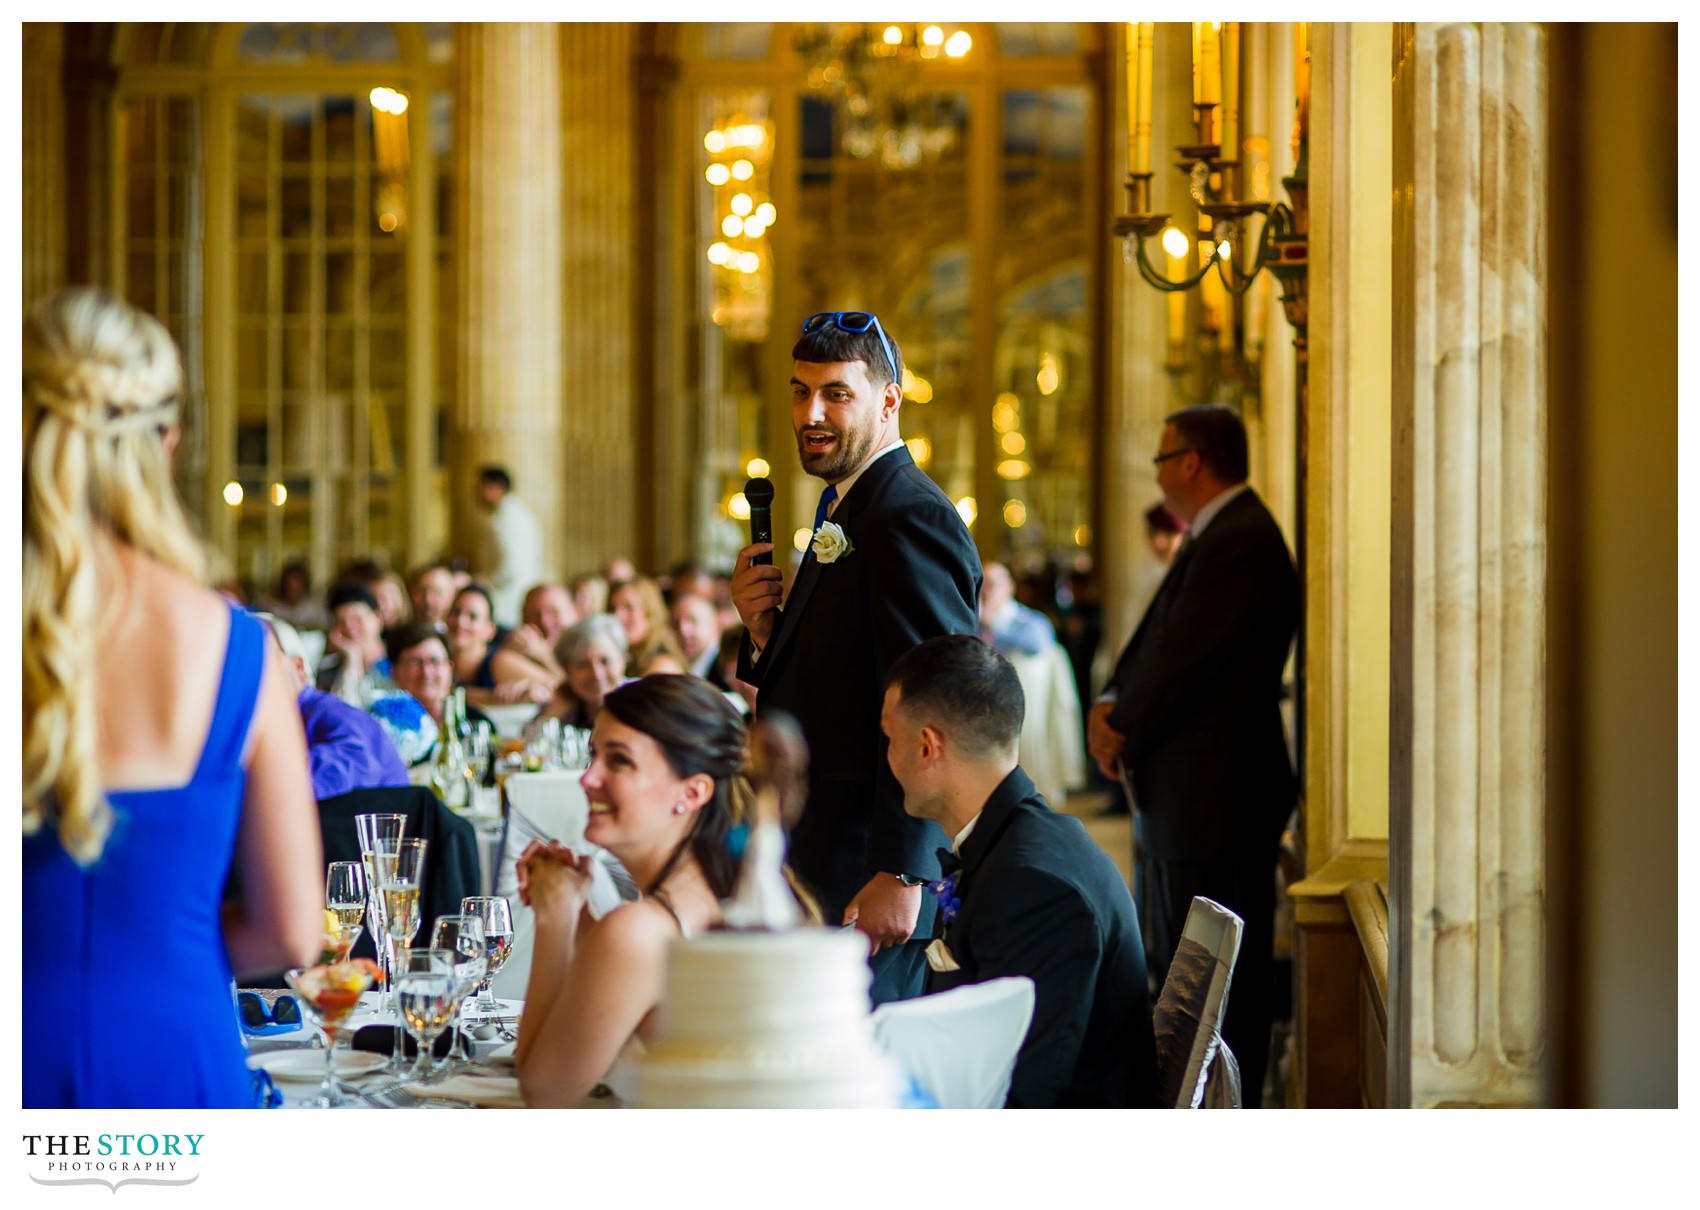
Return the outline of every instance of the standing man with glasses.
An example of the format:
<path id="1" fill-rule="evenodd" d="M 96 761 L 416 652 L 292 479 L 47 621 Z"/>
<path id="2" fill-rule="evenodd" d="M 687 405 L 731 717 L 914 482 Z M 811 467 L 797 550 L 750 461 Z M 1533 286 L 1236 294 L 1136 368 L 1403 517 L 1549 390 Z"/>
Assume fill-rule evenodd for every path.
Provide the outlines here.
<path id="1" fill-rule="evenodd" d="M 786 599 L 779 567 L 751 561 L 774 547 L 757 543 L 740 551 L 732 581 L 733 601 L 747 629 L 739 654 L 738 677 L 758 687 L 757 712 L 785 711 L 798 719 L 810 748 L 809 800 L 790 838 L 790 865 L 819 898 L 827 922 L 855 926 L 869 939 L 875 1004 L 920 994 L 937 905 L 923 885 L 940 877 L 936 853 L 947 841 L 935 822 L 909 817 L 887 759 L 880 718 L 887 671 L 911 646 L 940 634 L 975 634 L 981 575 L 978 552 L 949 498 L 915 465 L 899 433 L 902 355 L 874 315 L 862 312 L 826 312 L 809 317 L 793 350 L 793 427 L 802 468 L 827 483 L 816 512 L 813 539 Z"/>
<path id="2" fill-rule="evenodd" d="M 1194 895 L 1208 897 L 1240 915 L 1245 924 L 1223 1033 L 1241 1068 L 1245 1105 L 1259 1104 L 1269 1044 L 1272 1011 L 1274 879 L 1279 839 L 1295 801 L 1295 782 L 1279 707 L 1283 672 L 1297 623 L 1298 589 L 1294 565 L 1277 522 L 1247 483 L 1247 438 L 1240 416 L 1225 406 L 1204 404 L 1168 416 L 1153 460 L 1166 507 L 1189 528 L 1169 571 L 1120 657 L 1106 694 L 1088 715 L 1088 748 L 1105 776 L 1126 778 L 1143 819 L 1148 860 L 1149 950 L 1156 979 L 1166 974 Z"/>

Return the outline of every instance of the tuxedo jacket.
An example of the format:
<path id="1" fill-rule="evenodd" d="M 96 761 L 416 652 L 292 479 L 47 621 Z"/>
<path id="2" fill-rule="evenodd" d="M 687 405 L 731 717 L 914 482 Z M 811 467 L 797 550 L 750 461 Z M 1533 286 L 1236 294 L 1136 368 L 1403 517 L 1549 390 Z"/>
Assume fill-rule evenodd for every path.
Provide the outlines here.
<path id="1" fill-rule="evenodd" d="M 1295 784 L 1279 707 L 1283 670 L 1296 627 L 1299 591 L 1292 559 L 1275 520 L 1249 488 L 1225 505 L 1200 535 L 1184 544 L 1120 658 L 1112 680 L 1116 701 L 1108 722 L 1127 737 L 1124 758 L 1143 820 L 1145 845 L 1154 861 L 1194 861 L 1256 856 L 1276 845 L 1295 800 Z"/>
<path id="2" fill-rule="evenodd" d="M 1013 1108 L 1088 1107 L 1152 1107 L 1155 1095 L 1155 1053 L 1146 961 L 1132 897 L 1118 869 L 1075 817 L 1053 812 L 1024 771 L 1017 766 L 992 794 L 961 848 L 954 895 L 961 904 L 954 920 L 942 926 L 944 940 L 959 971 L 928 970 L 926 992 L 1022 974 L 1035 982 L 1035 1010 L 1028 1034 L 1018 1053 L 1006 1105 Z"/>
<path id="3" fill-rule="evenodd" d="M 902 792 L 886 761 L 887 744 L 879 724 L 887 671 L 912 646 L 935 635 L 976 633 L 981 572 L 977 550 L 950 500 L 916 465 L 906 449 L 896 449 L 869 465 L 838 504 L 831 521 L 842 528 L 852 548 L 827 565 L 808 555 L 795 579 L 768 645 L 753 663 L 747 634 L 740 651 L 738 676 L 758 687 L 757 715 L 783 711 L 798 720 L 809 748 L 809 798 L 790 838 L 789 863 L 819 899 L 827 924 L 838 924 L 845 907 L 876 870 L 938 879 L 936 852 L 945 841 L 937 825 L 905 814 Z M 915 937 L 930 937 L 933 905 L 924 902 Z"/>

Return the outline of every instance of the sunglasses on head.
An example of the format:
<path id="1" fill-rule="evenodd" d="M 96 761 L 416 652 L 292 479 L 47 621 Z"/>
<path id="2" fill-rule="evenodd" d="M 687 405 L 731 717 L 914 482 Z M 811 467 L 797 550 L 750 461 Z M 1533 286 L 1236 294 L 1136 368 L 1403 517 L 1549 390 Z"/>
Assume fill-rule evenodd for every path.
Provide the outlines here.
<path id="1" fill-rule="evenodd" d="M 871 313 L 855 311 L 823 312 L 812 315 L 802 325 L 802 332 L 808 334 L 820 330 L 829 324 L 848 334 L 862 334 L 872 328 L 878 337 L 887 362 L 892 382 L 899 383 L 899 377 L 892 349 L 877 317 Z"/>
<path id="2" fill-rule="evenodd" d="M 237 1008 L 243 1032 L 255 1036 L 267 1036 L 298 1030 L 302 1027 L 302 1017 L 299 1003 L 293 995 L 281 994 L 269 1006 L 264 998 L 252 991 L 240 991 L 237 996 Z"/>

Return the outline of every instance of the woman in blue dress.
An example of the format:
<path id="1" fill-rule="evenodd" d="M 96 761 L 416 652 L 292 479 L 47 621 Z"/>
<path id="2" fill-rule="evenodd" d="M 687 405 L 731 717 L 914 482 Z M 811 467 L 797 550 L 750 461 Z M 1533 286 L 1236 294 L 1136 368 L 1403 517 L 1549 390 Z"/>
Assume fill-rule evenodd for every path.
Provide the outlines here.
<path id="1" fill-rule="evenodd" d="M 242 1107 L 255 1103 L 230 993 L 232 973 L 258 973 L 311 962 L 319 951 L 322 864 L 318 824 L 291 678 L 256 620 L 202 586 L 203 556 L 177 503 L 170 474 L 182 377 L 178 353 L 162 324 L 103 291 L 73 288 L 43 300 L 27 313 L 23 341 L 25 500 L 23 514 L 23 1103 L 25 1107 Z M 233 863 L 242 871 L 243 899 L 224 903 L 221 895 Z"/>

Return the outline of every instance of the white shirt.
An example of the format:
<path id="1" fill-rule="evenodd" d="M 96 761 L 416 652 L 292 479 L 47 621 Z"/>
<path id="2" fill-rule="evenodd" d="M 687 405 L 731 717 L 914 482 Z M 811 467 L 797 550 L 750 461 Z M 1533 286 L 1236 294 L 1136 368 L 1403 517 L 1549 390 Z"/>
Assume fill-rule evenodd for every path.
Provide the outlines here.
<path id="1" fill-rule="evenodd" d="M 954 837 L 952 843 L 952 851 L 960 855 L 963 844 L 976 825 L 981 813 L 977 813 Z"/>
<path id="2" fill-rule="evenodd" d="M 529 508 L 509 491 L 487 518 L 487 549 L 481 553 L 483 567 L 487 568 L 492 599 L 494 620 L 500 625 L 510 627 L 518 625 L 525 592 L 542 579 L 542 536 L 539 524 Z"/>
<path id="3" fill-rule="evenodd" d="M 1235 498 L 1249 489 L 1249 484 L 1242 482 L 1223 491 L 1199 509 L 1187 531 L 1186 541 L 1195 541 L 1213 519 Z"/>

